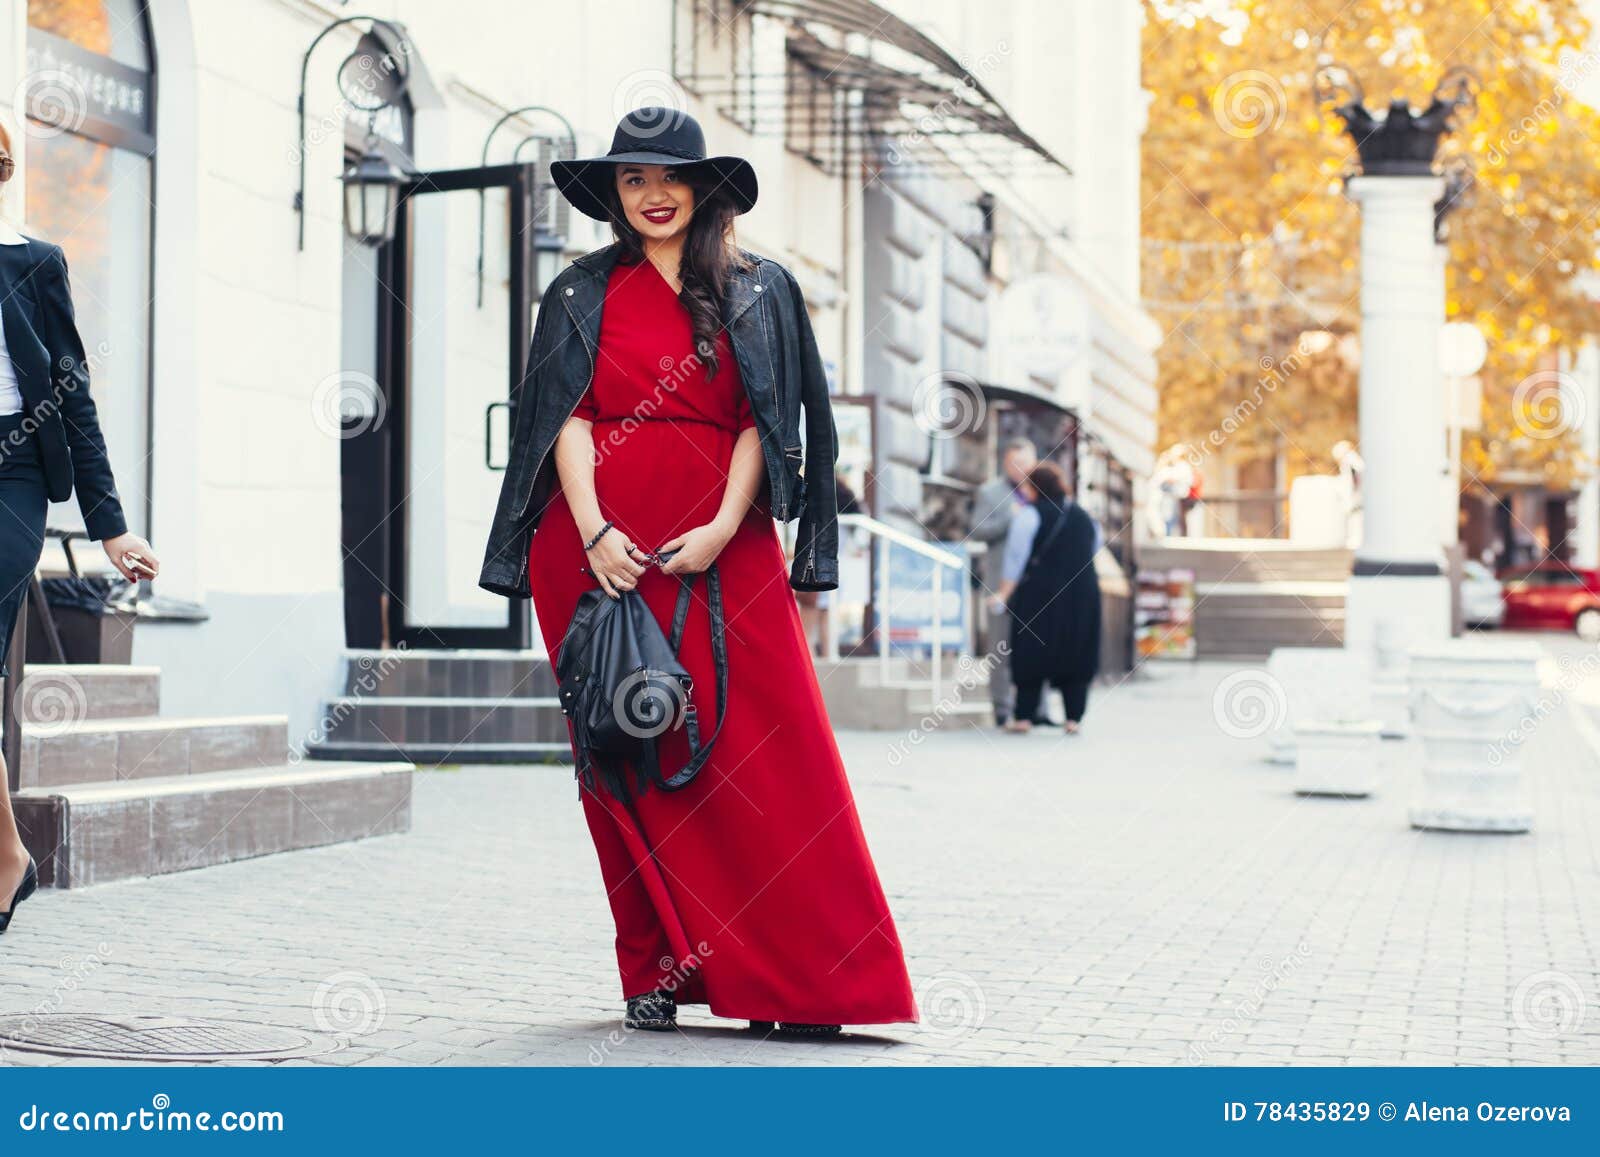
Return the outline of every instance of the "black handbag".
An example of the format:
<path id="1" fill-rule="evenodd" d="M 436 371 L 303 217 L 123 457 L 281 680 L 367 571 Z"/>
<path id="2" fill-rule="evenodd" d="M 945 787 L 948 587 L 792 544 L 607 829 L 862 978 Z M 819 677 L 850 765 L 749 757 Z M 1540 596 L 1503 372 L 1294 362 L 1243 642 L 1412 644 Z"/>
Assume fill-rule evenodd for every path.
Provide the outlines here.
<path id="1" fill-rule="evenodd" d="M 702 746 L 696 709 L 690 698 L 693 678 L 677 659 L 697 574 L 683 574 L 669 641 L 636 588 L 613 598 L 597 587 L 582 594 L 563 638 L 556 670 L 561 708 L 573 725 L 576 775 L 590 790 L 599 785 L 624 804 L 653 786 L 669 792 L 689 785 L 708 760 L 725 717 L 728 683 L 724 612 L 718 571 L 715 562 L 706 570 L 717 687 L 717 728 Z M 682 726 L 685 730 L 691 756 L 683 768 L 671 775 L 663 774 L 656 749 L 660 735 Z M 633 783 L 627 778 L 627 762 L 634 766 Z M 656 555 L 664 563 L 670 555 Z"/>

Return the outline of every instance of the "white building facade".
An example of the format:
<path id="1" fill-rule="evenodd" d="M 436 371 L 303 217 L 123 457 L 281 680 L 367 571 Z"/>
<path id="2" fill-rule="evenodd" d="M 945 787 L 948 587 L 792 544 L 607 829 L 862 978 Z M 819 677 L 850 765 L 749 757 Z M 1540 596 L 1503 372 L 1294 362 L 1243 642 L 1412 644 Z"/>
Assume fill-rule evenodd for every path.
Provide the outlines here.
<path id="1" fill-rule="evenodd" d="M 515 646 L 538 637 L 475 583 L 503 460 L 504 401 L 517 365 L 513 196 L 502 185 L 434 192 L 411 203 L 406 245 L 379 251 L 349 239 L 340 176 L 366 136 L 367 117 L 338 82 L 346 59 L 404 57 L 408 83 L 373 123 L 378 148 L 403 168 L 429 173 L 547 160 L 570 123 L 579 155 L 605 152 L 618 117 L 640 104 L 680 105 L 701 119 L 713 151 L 747 155 L 761 177 L 760 204 L 738 222 L 739 242 L 790 267 L 800 280 L 839 396 L 884 395 L 882 214 L 906 204 L 933 230 L 940 261 L 926 269 L 941 305 L 917 371 L 955 370 L 1068 407 L 1137 479 L 1147 476 L 1154 437 L 1154 326 L 1138 309 L 1139 10 L 1137 5 L 894 3 L 898 21 L 874 5 L 731 4 L 706 0 L 612 0 L 597 4 L 384 0 L 361 8 L 387 25 L 356 19 L 312 41 L 352 10 L 309 0 L 103 0 L 95 4 L 0 0 L 0 112 L 19 164 L 2 209 L 21 231 L 64 246 L 114 467 L 132 528 L 148 534 L 164 560 L 159 592 L 201 606 L 205 618 L 139 622 L 134 661 L 163 668 L 163 710 L 179 713 L 287 711 L 292 739 L 318 733 L 327 702 L 344 692 L 347 638 L 361 646 Z M 946 164 L 928 199 L 890 178 L 862 183 L 872 110 L 834 95 L 848 70 L 822 75 L 840 132 L 795 124 L 797 62 L 862 60 L 902 20 L 967 63 L 1009 119 L 1058 162 L 1012 178 L 997 167 Z M 1046 272 L 1071 287 L 1082 355 L 1042 380 L 1015 382 L 996 316 L 1007 279 Z M 880 513 L 919 522 L 923 481 L 904 446 L 879 454 Z M 568 259 L 610 239 L 539 187 L 531 201 L 536 223 Z M 71 504 L 51 512 L 55 526 L 76 522 Z M 816 150 L 840 142 L 834 163 Z M 750 87 L 715 81 L 748 74 Z"/>

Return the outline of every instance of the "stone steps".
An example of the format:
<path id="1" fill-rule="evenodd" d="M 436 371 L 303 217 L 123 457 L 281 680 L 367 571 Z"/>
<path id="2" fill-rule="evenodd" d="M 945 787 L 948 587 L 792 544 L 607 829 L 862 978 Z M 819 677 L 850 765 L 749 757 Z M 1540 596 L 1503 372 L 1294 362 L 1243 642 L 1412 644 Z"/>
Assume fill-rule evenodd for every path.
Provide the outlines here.
<path id="1" fill-rule="evenodd" d="M 382 697 L 494 697 L 555 696 L 557 688 L 553 669 L 545 656 L 534 651 L 444 650 L 375 650 L 353 649 L 346 652 L 344 695 L 357 698 Z"/>
<path id="2" fill-rule="evenodd" d="M 398 746 L 389 742 L 329 741 L 317 743 L 308 749 L 307 756 L 316 760 L 385 761 L 394 759 L 398 751 L 403 751 L 408 761 L 419 766 L 436 767 L 445 765 L 551 763 L 571 765 L 571 744 L 564 738 L 557 742 L 474 743 L 433 743 L 410 741 Z"/>
<path id="3" fill-rule="evenodd" d="M 901 732 L 922 727 L 932 718 L 941 726 L 991 726 L 993 715 L 986 679 L 964 687 L 956 681 L 963 672 L 953 660 L 944 666 L 940 699 L 935 703 L 926 676 L 904 658 L 891 660 L 888 678 L 884 678 L 877 657 L 817 660 L 818 677 L 832 724 L 838 728 Z"/>
<path id="4" fill-rule="evenodd" d="M 25 722 L 57 723 L 65 720 L 152 716 L 159 712 L 160 673 L 158 668 L 109 665 L 28 664 L 15 702 L 19 718 Z"/>
<path id="5" fill-rule="evenodd" d="M 570 762 L 571 750 L 565 718 L 560 709 L 554 672 L 547 658 L 530 651 L 389 651 L 353 650 L 346 653 L 345 694 L 327 702 L 324 717 L 328 722 L 324 736 L 307 747 L 307 755 L 316 760 L 404 760 L 423 765 L 494 763 L 547 763 L 554 757 Z"/>
<path id="6" fill-rule="evenodd" d="M 287 758 L 287 717 L 280 715 L 204 718 L 174 718 L 158 716 L 90 718 L 75 722 L 23 722 L 18 782 L 21 788 L 65 786 L 90 782 L 156 778 L 276 764 Z"/>
<path id="7" fill-rule="evenodd" d="M 1284 540 L 1211 539 L 1207 540 L 1167 540 L 1162 543 L 1143 546 L 1139 553 L 1140 569 L 1186 568 L 1194 571 L 1196 583 L 1223 582 L 1240 583 L 1309 581 L 1342 582 L 1348 579 L 1353 565 L 1353 551 L 1342 548 L 1309 548 L 1295 546 Z"/>
<path id="8" fill-rule="evenodd" d="M 39 864 L 45 886 L 78 887 L 116 880 L 204 867 L 256 856 L 409 830 L 412 768 L 409 763 L 301 763 L 121 781 L 100 781 L 24 789 L 13 797 L 20 827 Z"/>
<path id="9" fill-rule="evenodd" d="M 1344 601 L 1342 596 L 1259 593 L 1210 594 L 1201 588 L 1195 614 L 1195 639 L 1198 658 L 1260 660 L 1280 646 L 1342 646 L 1344 626 Z"/>
<path id="10" fill-rule="evenodd" d="M 1195 644 L 1197 658 L 1257 661 L 1281 646 L 1342 646 L 1344 627 L 1344 609 L 1353 554 L 1349 549 L 1298 547 L 1280 540 L 1170 540 L 1140 549 L 1140 569 L 1188 568 L 1196 573 Z"/>
<path id="11" fill-rule="evenodd" d="M 267 714 L 186 718 L 161 715 L 161 671 L 154 667 L 61 665 L 40 663 L 27 666 L 15 701 L 20 730 L 19 789 L 12 797 L 19 825 L 46 887 L 74 887 L 191 868 L 410 828 L 411 765 L 391 758 L 385 763 L 307 763 L 290 760 L 287 716 Z"/>

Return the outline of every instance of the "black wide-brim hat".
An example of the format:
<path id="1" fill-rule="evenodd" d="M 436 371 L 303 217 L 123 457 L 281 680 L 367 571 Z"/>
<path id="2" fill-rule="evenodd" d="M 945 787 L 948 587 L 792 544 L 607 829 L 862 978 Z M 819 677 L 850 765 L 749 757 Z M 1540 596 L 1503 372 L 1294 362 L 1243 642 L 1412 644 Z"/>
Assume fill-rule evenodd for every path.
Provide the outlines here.
<path id="1" fill-rule="evenodd" d="M 757 177 L 749 162 L 740 156 L 707 156 L 703 131 L 697 120 L 684 111 L 649 105 L 629 112 L 617 125 L 610 150 L 605 156 L 553 161 L 549 167 L 556 186 L 573 207 L 590 217 L 603 222 L 612 220 L 607 208 L 606 189 L 614 186 L 614 165 L 624 163 L 668 165 L 681 171 L 690 168 L 710 171 L 730 196 L 737 213 L 747 212 L 756 202 L 758 191 Z"/>

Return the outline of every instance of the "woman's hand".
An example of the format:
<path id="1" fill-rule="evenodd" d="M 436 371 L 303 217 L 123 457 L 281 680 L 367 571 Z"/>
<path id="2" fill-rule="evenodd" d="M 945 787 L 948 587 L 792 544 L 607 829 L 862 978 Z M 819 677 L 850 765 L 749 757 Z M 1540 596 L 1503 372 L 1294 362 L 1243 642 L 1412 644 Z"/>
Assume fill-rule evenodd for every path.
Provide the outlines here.
<path id="1" fill-rule="evenodd" d="M 608 597 L 618 598 L 623 591 L 633 589 L 646 568 L 638 559 L 643 553 L 631 542 L 620 528 L 613 525 L 587 553 L 588 564 Z M 593 536 L 591 532 L 582 539 L 585 543 Z"/>
<path id="2" fill-rule="evenodd" d="M 664 574 L 696 573 L 706 571 L 716 559 L 733 535 L 734 529 L 717 520 L 694 528 L 656 549 L 663 554 L 673 550 L 679 551 L 661 568 Z"/>
<path id="3" fill-rule="evenodd" d="M 131 582 L 153 578 L 159 573 L 160 562 L 149 543 L 139 535 L 130 532 L 126 532 L 102 541 L 103 549 L 115 568 Z M 137 555 L 147 569 L 129 565 L 123 561 L 126 555 Z"/>

